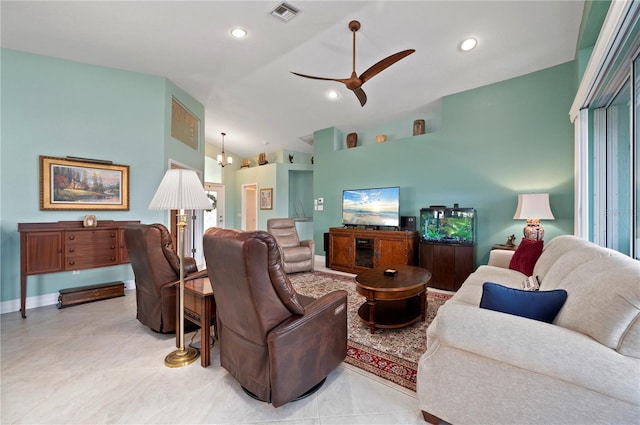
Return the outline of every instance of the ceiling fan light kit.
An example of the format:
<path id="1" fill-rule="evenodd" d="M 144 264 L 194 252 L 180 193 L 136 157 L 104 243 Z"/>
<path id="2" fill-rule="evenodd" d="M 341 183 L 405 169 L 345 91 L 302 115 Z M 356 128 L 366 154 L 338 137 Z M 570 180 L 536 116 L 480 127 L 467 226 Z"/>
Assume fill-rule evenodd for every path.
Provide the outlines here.
<path id="1" fill-rule="evenodd" d="M 366 105 L 367 97 L 361 86 L 371 78 L 405 57 L 415 52 L 415 49 L 409 49 L 394 54 L 376 63 L 358 76 L 356 72 L 356 33 L 361 27 L 359 20 L 350 21 L 348 26 L 352 34 L 353 41 L 352 72 L 351 77 L 344 79 L 320 77 L 291 72 L 293 74 L 301 77 L 319 80 L 336 81 L 344 84 L 349 90 L 353 91 L 362 106 Z"/>

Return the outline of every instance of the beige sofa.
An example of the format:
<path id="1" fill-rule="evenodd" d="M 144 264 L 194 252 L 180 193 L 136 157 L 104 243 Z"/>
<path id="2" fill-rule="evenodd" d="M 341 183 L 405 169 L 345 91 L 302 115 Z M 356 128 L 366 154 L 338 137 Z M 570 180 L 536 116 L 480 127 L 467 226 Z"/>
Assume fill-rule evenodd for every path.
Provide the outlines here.
<path id="1" fill-rule="evenodd" d="M 479 267 L 464 283 L 457 293 L 439 309 L 437 316 L 427 330 L 427 350 L 419 361 L 417 387 L 419 406 L 428 422 L 436 423 L 440 419 L 455 424 L 640 424 L 640 262 L 573 236 L 559 236 L 548 242 L 534 267 L 534 274 L 541 281 L 540 290 L 566 289 L 567 299 L 552 324 L 490 310 L 479 307 L 485 281 L 490 281 L 521 290 L 526 275 L 508 268 L 513 251 L 492 250 L 488 265 Z"/>

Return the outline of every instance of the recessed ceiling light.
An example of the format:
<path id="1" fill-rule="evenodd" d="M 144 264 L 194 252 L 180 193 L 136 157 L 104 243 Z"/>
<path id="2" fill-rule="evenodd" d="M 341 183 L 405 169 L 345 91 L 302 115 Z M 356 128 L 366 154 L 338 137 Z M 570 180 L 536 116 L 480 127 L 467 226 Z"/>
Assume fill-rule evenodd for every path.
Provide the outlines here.
<path id="1" fill-rule="evenodd" d="M 477 40 L 474 38 L 468 38 L 464 40 L 463 40 L 461 44 L 460 45 L 460 49 L 463 51 L 469 51 L 473 49 L 477 46 Z"/>
<path id="2" fill-rule="evenodd" d="M 332 100 L 337 100 L 340 96 L 340 95 L 337 91 L 333 90 L 331 90 L 326 93 L 326 95 L 327 97 Z"/>
<path id="3" fill-rule="evenodd" d="M 231 35 L 235 38 L 243 38 L 247 36 L 247 31 L 242 28 L 235 28 L 231 30 Z"/>

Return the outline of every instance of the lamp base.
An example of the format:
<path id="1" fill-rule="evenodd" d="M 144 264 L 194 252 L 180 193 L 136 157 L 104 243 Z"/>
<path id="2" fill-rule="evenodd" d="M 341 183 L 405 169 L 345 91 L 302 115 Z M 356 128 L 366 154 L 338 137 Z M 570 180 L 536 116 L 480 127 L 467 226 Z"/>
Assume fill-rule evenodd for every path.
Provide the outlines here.
<path id="1" fill-rule="evenodd" d="M 542 240 L 544 236 L 544 228 L 540 223 L 539 219 L 527 219 L 527 225 L 524 227 L 523 232 L 525 238 L 531 240 L 535 241 Z"/>
<path id="2" fill-rule="evenodd" d="M 172 368 L 176 368 L 186 366 L 194 362 L 199 356 L 199 352 L 196 348 L 188 347 L 184 349 L 178 349 L 168 354 L 165 358 L 165 366 Z"/>

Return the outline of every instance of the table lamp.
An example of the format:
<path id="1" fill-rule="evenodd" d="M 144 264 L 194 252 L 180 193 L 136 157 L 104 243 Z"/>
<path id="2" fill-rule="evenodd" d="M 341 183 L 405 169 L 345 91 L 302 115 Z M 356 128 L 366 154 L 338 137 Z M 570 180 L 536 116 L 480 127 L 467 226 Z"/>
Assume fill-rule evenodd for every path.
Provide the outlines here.
<path id="1" fill-rule="evenodd" d="M 539 194 L 519 194 L 517 209 L 513 218 L 516 219 L 526 219 L 527 221 L 523 231 L 525 238 L 536 241 L 543 239 L 544 233 L 544 228 L 540 223 L 540 219 L 555 219 L 550 209 L 549 196 L 548 192 Z"/>
<path id="2" fill-rule="evenodd" d="M 178 246 L 180 263 L 179 304 L 179 324 L 178 328 L 180 345 L 178 349 L 165 356 L 165 365 L 172 368 L 185 366 L 198 359 L 199 353 L 197 349 L 190 347 L 185 349 L 184 344 L 184 237 L 187 217 L 183 210 L 194 210 L 211 209 L 211 203 L 195 171 L 182 169 L 169 169 L 165 174 L 149 206 L 153 210 L 179 210 L 178 219 Z"/>

